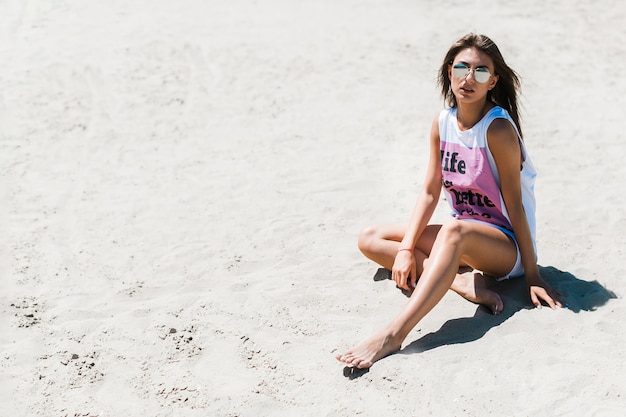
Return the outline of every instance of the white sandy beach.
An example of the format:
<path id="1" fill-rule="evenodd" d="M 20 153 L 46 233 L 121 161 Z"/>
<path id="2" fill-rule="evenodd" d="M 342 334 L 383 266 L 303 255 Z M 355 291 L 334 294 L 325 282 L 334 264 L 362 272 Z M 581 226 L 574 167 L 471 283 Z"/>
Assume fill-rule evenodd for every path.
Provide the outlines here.
<path id="1" fill-rule="evenodd" d="M 622 267 L 626 245 L 626 138 L 623 128 L 626 82 L 622 69 L 626 60 L 626 4 L 616 0 L 497 2 L 477 1 L 294 1 L 2 0 L 0 8 L 0 416 L 8 416 L 520 416 L 618 416 L 625 409 L 626 284 Z M 443 106 L 436 84 L 437 70 L 450 44 L 470 30 L 488 35 L 497 43 L 508 63 L 522 76 L 525 142 L 539 173 L 537 184 L 539 265 L 546 280 L 566 294 L 569 309 L 532 309 L 522 279 L 498 284 L 506 309 L 497 317 L 451 292 L 413 331 L 400 352 L 376 363 L 369 371 L 349 373 L 333 357 L 385 324 L 404 305 L 406 298 L 389 280 L 373 281 L 377 266 L 361 256 L 355 244 L 359 230 L 372 223 L 407 221 L 424 177 L 429 124 Z M 449 216 L 443 200 L 432 221 L 445 221 Z"/>

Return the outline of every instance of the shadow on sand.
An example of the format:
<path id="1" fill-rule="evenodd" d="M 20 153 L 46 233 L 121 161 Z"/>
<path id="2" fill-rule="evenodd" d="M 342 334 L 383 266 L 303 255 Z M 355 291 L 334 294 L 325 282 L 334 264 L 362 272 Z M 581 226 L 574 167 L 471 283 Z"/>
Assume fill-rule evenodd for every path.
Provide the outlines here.
<path id="1" fill-rule="evenodd" d="M 504 309 L 499 315 L 494 315 L 486 308 L 479 305 L 473 317 L 451 319 L 445 322 L 439 330 L 425 335 L 406 346 L 397 354 L 410 354 L 424 352 L 445 345 L 465 343 L 477 340 L 487 333 L 491 329 L 503 323 L 519 311 L 534 308 L 529 299 L 524 279 L 513 279 L 500 282 L 494 281 L 489 284 L 490 288 L 498 292 L 504 301 Z M 594 311 L 605 304 L 611 299 L 618 298 L 616 294 L 604 287 L 596 281 L 587 281 L 579 279 L 569 272 L 565 272 L 551 266 L 545 267 L 539 266 L 541 275 L 547 283 L 562 293 L 564 301 L 571 312 L 576 313 L 583 311 Z M 374 275 L 374 281 L 391 279 L 391 271 L 381 268 Z M 343 375 L 351 379 L 357 378 L 365 374 L 368 370 L 354 370 L 346 368 Z M 410 292 L 402 291 L 406 296 L 410 296 Z"/>

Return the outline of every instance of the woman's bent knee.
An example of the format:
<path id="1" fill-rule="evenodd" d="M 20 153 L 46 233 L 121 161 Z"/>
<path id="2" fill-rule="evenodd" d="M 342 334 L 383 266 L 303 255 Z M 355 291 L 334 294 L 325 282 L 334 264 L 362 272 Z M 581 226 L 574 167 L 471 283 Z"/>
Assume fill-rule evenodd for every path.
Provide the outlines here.
<path id="1" fill-rule="evenodd" d="M 358 239 L 358 245 L 359 249 L 363 252 L 367 252 L 372 248 L 373 244 L 377 239 L 378 235 L 377 228 L 374 226 L 368 226 L 362 230 L 359 234 Z"/>
<path id="2" fill-rule="evenodd" d="M 438 238 L 442 238 L 447 245 L 461 244 L 466 233 L 465 223 L 462 221 L 450 221 L 442 226 L 438 234 Z"/>

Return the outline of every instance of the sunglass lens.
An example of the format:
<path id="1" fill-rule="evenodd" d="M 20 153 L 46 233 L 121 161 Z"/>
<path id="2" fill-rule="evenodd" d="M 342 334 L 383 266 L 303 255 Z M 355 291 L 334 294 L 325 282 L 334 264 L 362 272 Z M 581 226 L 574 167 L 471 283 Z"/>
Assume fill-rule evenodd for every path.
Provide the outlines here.
<path id="1" fill-rule="evenodd" d="M 474 71 L 474 76 L 477 82 L 481 83 L 485 83 L 489 80 L 490 76 L 490 73 L 485 69 L 479 68 Z"/>
<path id="2" fill-rule="evenodd" d="M 458 64 L 453 66 L 452 72 L 455 78 L 463 78 L 467 76 L 469 68 L 467 66 Z"/>

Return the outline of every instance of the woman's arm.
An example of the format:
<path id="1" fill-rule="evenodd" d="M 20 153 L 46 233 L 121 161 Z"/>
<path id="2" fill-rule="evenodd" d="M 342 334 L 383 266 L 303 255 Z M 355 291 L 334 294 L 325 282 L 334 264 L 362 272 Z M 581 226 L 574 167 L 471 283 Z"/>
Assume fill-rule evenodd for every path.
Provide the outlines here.
<path id="1" fill-rule="evenodd" d="M 520 171 L 522 162 L 520 145 L 515 128 L 505 119 L 495 119 L 487 131 L 487 138 L 490 150 L 495 160 L 500 178 L 501 190 L 506 207 L 519 248 L 525 272 L 525 277 L 529 290 L 531 300 L 535 306 L 541 306 L 541 300 L 545 301 L 553 309 L 561 304 L 556 293 L 545 282 L 540 275 L 536 260 L 531 234 L 526 215 L 522 202 L 521 180 Z"/>
<path id="2" fill-rule="evenodd" d="M 430 135 L 429 161 L 424 183 L 414 208 L 404 237 L 399 248 L 414 249 L 419 238 L 425 229 L 438 203 L 442 185 L 439 129 L 438 116 L 433 119 Z M 392 271 L 392 278 L 398 286 L 407 290 L 415 285 L 417 278 L 416 264 L 413 251 L 401 250 L 397 254 Z"/>

